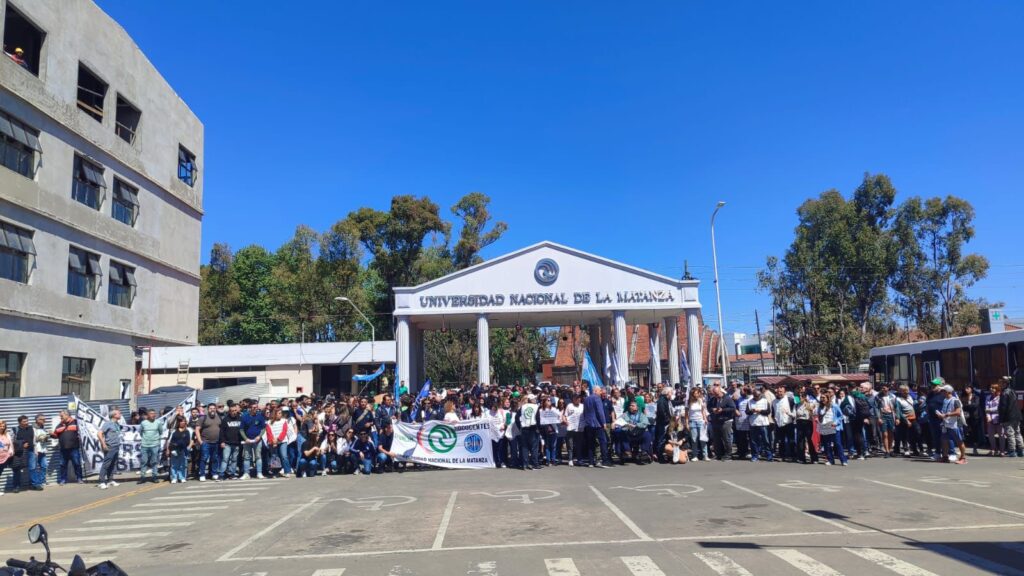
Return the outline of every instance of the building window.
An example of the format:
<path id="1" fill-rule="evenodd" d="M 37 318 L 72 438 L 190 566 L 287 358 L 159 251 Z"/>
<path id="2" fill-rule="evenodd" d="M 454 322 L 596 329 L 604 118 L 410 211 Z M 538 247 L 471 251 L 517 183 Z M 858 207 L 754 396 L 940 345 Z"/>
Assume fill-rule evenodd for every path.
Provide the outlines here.
<path id="1" fill-rule="evenodd" d="M 135 269 L 122 264 L 111 261 L 109 267 L 108 303 L 126 308 L 131 308 L 135 295 L 136 289 Z"/>
<path id="2" fill-rule="evenodd" d="M 42 152 L 38 138 L 39 132 L 29 127 L 18 120 L 0 110 L 0 164 L 30 179 L 34 178 L 37 163 L 35 154 Z"/>
<path id="3" fill-rule="evenodd" d="M 27 284 L 36 252 L 33 240 L 33 232 L 0 221 L 0 278 Z"/>
<path id="4" fill-rule="evenodd" d="M 61 395 L 76 394 L 81 400 L 89 400 L 91 388 L 91 374 L 93 367 L 94 360 L 90 359 L 68 357 L 64 357 L 61 385 Z"/>
<path id="5" fill-rule="evenodd" d="M 97 121 L 102 123 L 104 112 L 104 103 L 108 85 L 80 62 L 78 70 L 78 80 L 77 103 L 78 108 Z"/>
<path id="6" fill-rule="evenodd" d="M 126 142 L 133 145 L 141 116 L 141 111 L 134 106 L 126 99 L 121 94 L 117 94 L 116 103 L 117 108 L 116 113 L 115 133 Z"/>
<path id="7" fill-rule="evenodd" d="M 94 300 L 102 273 L 99 261 L 99 255 L 76 248 L 72 246 L 69 251 L 68 285 L 67 290 L 68 294 Z"/>
<path id="8" fill-rule="evenodd" d="M 72 198 L 98 211 L 103 201 L 103 191 L 106 187 L 104 176 L 104 168 L 76 154 L 74 161 Z"/>
<path id="9" fill-rule="evenodd" d="M 112 210 L 112 216 L 117 220 L 130 226 L 134 227 L 139 207 L 137 189 L 116 178 L 114 180 Z"/>
<path id="10" fill-rule="evenodd" d="M 24 361 L 25 354 L 14 352 L 0 351 L 0 398 L 16 398 L 20 396 L 21 373 Z"/>
<path id="11" fill-rule="evenodd" d="M 193 187 L 198 177 L 198 168 L 196 164 L 196 159 L 195 155 L 183 147 L 179 145 L 178 162 L 178 179 Z"/>
<path id="12" fill-rule="evenodd" d="M 40 59 L 45 33 L 33 24 L 8 2 L 5 17 L 4 26 L 3 49 L 7 57 L 34 75 L 38 76 Z"/>

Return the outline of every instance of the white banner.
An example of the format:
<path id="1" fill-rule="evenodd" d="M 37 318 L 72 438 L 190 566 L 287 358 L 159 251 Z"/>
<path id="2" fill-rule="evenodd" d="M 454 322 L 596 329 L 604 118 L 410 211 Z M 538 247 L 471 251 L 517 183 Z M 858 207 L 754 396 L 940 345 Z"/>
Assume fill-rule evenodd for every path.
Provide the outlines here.
<path id="1" fill-rule="evenodd" d="M 487 419 L 474 419 L 451 424 L 440 421 L 431 421 L 421 424 L 396 423 L 392 446 L 392 450 L 401 460 L 435 466 L 443 468 L 468 469 L 493 468 L 495 465 L 492 451 L 491 436 L 491 421 Z"/>
<path id="2" fill-rule="evenodd" d="M 75 401 L 76 406 L 74 410 L 78 421 L 81 446 L 83 471 L 87 475 L 98 474 L 103 461 L 103 453 L 99 440 L 99 430 L 103 423 L 109 420 L 105 405 L 102 412 L 88 405 L 76 396 Z M 138 425 L 122 425 L 122 442 L 115 474 L 140 469 L 141 437 Z M 179 404 L 187 415 L 197 401 L 197 392 L 193 393 Z M 173 410 L 159 419 L 165 421 L 177 413 Z M 164 440 L 170 435 L 165 425 Z M 163 461 L 163 450 L 160 457 Z"/>

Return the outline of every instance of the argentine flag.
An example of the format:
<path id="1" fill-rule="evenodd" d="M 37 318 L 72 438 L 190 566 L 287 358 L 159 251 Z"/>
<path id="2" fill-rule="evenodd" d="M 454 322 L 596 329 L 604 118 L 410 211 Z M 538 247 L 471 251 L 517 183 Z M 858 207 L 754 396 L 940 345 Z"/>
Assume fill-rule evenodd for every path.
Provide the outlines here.
<path id="1" fill-rule="evenodd" d="M 603 384 L 597 369 L 593 362 L 592 358 L 590 357 L 589 352 L 585 350 L 581 378 L 589 382 L 589 390 L 592 392 L 595 386 L 603 388 Z"/>

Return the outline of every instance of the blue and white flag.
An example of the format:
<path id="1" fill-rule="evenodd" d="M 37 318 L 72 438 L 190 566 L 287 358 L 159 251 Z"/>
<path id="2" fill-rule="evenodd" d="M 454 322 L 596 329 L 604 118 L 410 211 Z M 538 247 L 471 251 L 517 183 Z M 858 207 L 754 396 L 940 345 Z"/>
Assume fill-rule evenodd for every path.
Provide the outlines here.
<path id="1" fill-rule="evenodd" d="M 395 400 L 395 405 L 399 405 L 401 384 L 401 381 L 399 377 L 400 374 L 397 363 L 396 363 L 394 371 L 393 396 L 394 402 Z"/>
<path id="2" fill-rule="evenodd" d="M 613 371 L 611 345 L 608 343 L 604 343 L 604 374 L 606 379 L 610 384 L 614 382 Z"/>
<path id="3" fill-rule="evenodd" d="M 681 370 L 680 374 L 683 381 L 689 383 L 692 378 L 692 375 L 689 369 L 686 352 L 680 354 L 680 364 Z"/>
<path id="4" fill-rule="evenodd" d="M 374 372 L 370 374 L 358 375 L 353 376 L 352 380 L 360 382 L 370 381 L 375 380 L 383 374 L 385 369 L 385 365 L 381 364 L 379 368 Z"/>
<path id="5" fill-rule="evenodd" d="M 411 415 L 414 420 L 416 415 L 419 411 L 422 400 L 426 398 L 429 393 L 432 384 L 430 379 L 428 378 L 418 393 L 413 405 L 413 411 Z"/>
<path id="6" fill-rule="evenodd" d="M 584 354 L 582 372 L 582 380 L 589 382 L 589 390 L 592 392 L 595 386 L 599 387 L 603 387 L 603 383 L 599 374 L 588 351 L 584 350 Z"/>
<path id="7" fill-rule="evenodd" d="M 620 385 L 626 381 L 622 376 L 621 368 L 619 364 L 619 360 L 616 349 L 612 349 L 610 354 L 611 368 L 611 375 L 609 376 L 610 382 Z"/>

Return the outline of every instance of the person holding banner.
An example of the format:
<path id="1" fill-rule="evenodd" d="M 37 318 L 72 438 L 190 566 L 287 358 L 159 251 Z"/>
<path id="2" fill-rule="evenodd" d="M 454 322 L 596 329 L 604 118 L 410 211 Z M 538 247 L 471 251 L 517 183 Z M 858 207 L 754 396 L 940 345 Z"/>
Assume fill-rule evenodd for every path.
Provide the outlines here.
<path id="1" fill-rule="evenodd" d="M 112 479 L 116 468 L 123 437 L 121 425 L 121 410 L 115 407 L 109 412 L 109 417 L 100 427 L 98 436 L 103 454 L 102 464 L 100 470 L 98 487 L 102 490 L 118 486 L 117 482 Z"/>
<path id="2" fill-rule="evenodd" d="M 524 403 L 520 407 L 516 415 L 516 424 L 520 431 L 519 445 L 520 449 L 520 469 L 525 470 L 539 469 L 539 439 L 538 435 L 539 419 L 539 411 L 534 394 L 528 394 Z"/>
<path id="3" fill-rule="evenodd" d="M 0 476 L 7 467 L 8 467 L 14 454 L 14 439 L 4 420 L 0 419 Z M 4 485 L 0 482 L 0 495 L 4 495 Z"/>
<path id="4" fill-rule="evenodd" d="M 582 399 L 577 386 L 573 395 L 571 403 L 566 406 L 563 414 L 566 423 L 567 449 L 568 460 L 569 466 L 573 466 L 582 459 L 582 452 L 583 444 L 582 431 L 580 426 L 583 413 Z"/>
<path id="5" fill-rule="evenodd" d="M 485 417 L 491 421 L 490 431 L 492 447 L 492 452 L 494 456 L 496 468 L 502 468 L 506 466 L 506 461 L 505 454 L 507 447 L 508 441 L 505 437 L 506 425 L 506 411 L 502 407 L 500 398 L 493 397 L 488 399 L 488 409 Z"/>
<path id="6" fill-rule="evenodd" d="M 561 413 L 556 410 L 552 405 L 551 397 L 545 396 L 541 402 L 539 418 L 540 430 L 540 434 L 544 443 L 544 449 L 546 464 L 548 466 L 554 466 L 558 464 L 557 441 L 557 427 L 561 422 Z"/>
<path id="7" fill-rule="evenodd" d="M 84 478 L 81 460 L 79 431 L 77 420 L 66 410 L 61 410 L 58 424 L 51 434 L 57 441 L 61 460 L 58 472 L 58 485 L 63 486 L 67 481 L 69 463 L 73 466 L 76 480 L 79 484 L 84 483 Z"/>
<path id="8" fill-rule="evenodd" d="M 151 480 L 155 483 L 159 481 L 157 475 L 160 462 L 160 449 L 165 428 L 163 419 L 156 420 L 156 410 L 150 409 L 146 415 L 146 419 L 139 424 L 141 450 L 140 459 L 140 475 L 139 484 L 146 482 L 146 472 L 148 467 L 151 471 Z"/>

